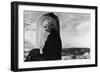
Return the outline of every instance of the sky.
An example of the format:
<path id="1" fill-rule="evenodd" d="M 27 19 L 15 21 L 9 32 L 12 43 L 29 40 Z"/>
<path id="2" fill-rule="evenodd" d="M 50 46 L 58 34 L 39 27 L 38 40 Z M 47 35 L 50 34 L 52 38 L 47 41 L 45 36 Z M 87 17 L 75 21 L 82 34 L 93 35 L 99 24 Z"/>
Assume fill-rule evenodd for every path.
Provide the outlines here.
<path id="1" fill-rule="evenodd" d="M 62 46 L 63 48 L 78 47 L 82 47 L 80 48 L 85 47 L 90 48 L 91 36 L 91 18 L 90 20 L 91 16 L 90 18 L 91 15 L 86 13 L 76 13 L 60 12 L 54 12 L 54 14 L 58 16 L 60 23 L 60 34 L 62 42 Z M 24 11 L 24 23 L 25 39 L 24 43 L 25 41 L 25 49 L 26 47 L 31 49 L 35 47 L 37 47 L 36 44 L 36 30 L 38 27 L 37 28 L 37 23 L 39 19 L 43 14 L 47 13 L 49 12 L 45 12 L 31 11 Z"/>

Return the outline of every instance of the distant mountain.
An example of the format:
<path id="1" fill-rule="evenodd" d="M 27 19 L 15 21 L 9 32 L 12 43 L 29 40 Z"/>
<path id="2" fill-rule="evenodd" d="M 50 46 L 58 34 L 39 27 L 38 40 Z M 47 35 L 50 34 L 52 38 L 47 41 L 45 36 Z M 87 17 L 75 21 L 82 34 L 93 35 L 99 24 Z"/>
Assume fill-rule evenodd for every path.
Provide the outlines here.
<path id="1" fill-rule="evenodd" d="M 82 55 L 87 52 L 88 53 L 90 53 L 90 48 L 63 48 L 62 51 L 62 56 L 75 55 Z"/>

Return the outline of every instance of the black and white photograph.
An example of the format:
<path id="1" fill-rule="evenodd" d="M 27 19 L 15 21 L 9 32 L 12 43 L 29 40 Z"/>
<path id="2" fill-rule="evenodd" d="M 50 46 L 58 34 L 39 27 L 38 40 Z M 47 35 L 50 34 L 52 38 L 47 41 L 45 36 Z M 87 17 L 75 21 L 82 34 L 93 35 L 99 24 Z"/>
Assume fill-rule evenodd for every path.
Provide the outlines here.
<path id="1" fill-rule="evenodd" d="M 12 5 L 12 37 L 17 41 L 13 41 L 13 38 L 12 41 L 12 45 L 14 45 L 11 50 L 12 60 L 12 70 L 15 71 L 38 70 L 52 69 L 69 68 L 84 67 L 88 67 L 97 66 L 97 7 L 93 6 L 68 5 L 58 4 L 52 4 L 40 3 L 20 2 L 13 2 Z"/>
<path id="2" fill-rule="evenodd" d="M 24 11 L 24 61 L 37 61 L 54 60 L 65 60 L 82 59 L 90 59 L 91 47 L 91 27 L 91 22 L 90 18 L 91 14 L 87 13 L 81 13 L 57 12 L 50 12 L 28 11 Z"/>

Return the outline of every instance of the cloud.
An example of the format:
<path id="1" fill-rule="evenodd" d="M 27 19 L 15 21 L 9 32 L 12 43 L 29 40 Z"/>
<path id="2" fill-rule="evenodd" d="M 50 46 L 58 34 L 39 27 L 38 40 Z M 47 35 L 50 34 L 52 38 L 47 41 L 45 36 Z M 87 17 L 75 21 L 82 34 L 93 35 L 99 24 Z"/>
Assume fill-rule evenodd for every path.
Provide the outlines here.
<path id="1" fill-rule="evenodd" d="M 90 39 L 91 35 L 90 26 L 90 22 L 88 21 L 80 23 L 77 27 L 74 28 L 74 26 L 72 30 L 72 28 L 67 29 L 67 28 L 61 31 L 61 36 L 63 47 L 90 47 Z"/>

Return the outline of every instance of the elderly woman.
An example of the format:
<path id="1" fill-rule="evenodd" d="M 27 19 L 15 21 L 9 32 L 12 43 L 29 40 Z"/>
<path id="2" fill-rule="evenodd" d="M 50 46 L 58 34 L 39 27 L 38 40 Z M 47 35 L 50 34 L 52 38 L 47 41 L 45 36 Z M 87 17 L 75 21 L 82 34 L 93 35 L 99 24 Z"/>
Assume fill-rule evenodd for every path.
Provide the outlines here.
<path id="1" fill-rule="evenodd" d="M 45 37 L 44 45 L 42 49 L 43 52 L 42 55 L 45 60 L 60 60 L 61 58 L 62 44 L 61 43 L 60 34 L 59 21 L 57 16 L 53 13 L 50 13 L 43 15 L 44 19 L 43 17 L 42 25 L 44 29 L 44 30 L 46 33 L 47 37 Z"/>

